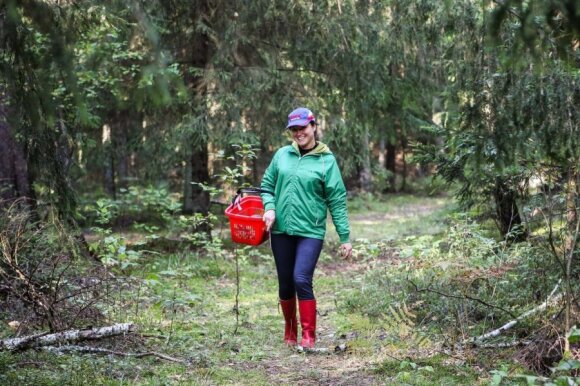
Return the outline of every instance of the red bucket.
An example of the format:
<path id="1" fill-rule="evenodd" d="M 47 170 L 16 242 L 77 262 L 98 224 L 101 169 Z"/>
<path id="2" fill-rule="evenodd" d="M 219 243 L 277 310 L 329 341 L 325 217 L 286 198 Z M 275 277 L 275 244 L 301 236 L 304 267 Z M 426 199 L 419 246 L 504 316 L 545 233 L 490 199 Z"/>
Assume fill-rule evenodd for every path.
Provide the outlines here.
<path id="1" fill-rule="evenodd" d="M 235 200 L 225 211 L 226 216 L 229 217 L 232 242 L 251 245 L 259 245 L 268 239 L 268 234 L 265 223 L 262 219 L 264 212 L 264 207 L 260 196 L 247 196 Z"/>

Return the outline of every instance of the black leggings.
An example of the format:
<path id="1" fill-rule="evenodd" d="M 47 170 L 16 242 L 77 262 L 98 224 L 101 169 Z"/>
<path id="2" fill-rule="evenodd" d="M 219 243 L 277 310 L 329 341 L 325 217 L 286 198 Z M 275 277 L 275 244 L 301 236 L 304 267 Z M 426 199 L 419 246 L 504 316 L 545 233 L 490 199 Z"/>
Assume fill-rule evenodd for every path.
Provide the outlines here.
<path id="1" fill-rule="evenodd" d="M 279 287 L 279 296 L 281 300 L 287 300 L 293 298 L 296 294 L 300 300 L 309 300 L 314 299 L 312 280 L 315 268 L 322 248 L 323 240 L 295 236 L 291 236 L 284 234 L 271 234 L 271 245 L 275 260 L 278 277 Z"/>

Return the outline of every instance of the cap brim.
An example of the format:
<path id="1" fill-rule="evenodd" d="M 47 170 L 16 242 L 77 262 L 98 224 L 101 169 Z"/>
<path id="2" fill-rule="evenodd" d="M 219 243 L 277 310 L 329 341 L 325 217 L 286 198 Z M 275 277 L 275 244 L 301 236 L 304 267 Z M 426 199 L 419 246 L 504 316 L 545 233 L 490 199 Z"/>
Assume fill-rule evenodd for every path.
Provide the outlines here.
<path id="1" fill-rule="evenodd" d="M 312 122 L 316 123 L 315 122 L 314 120 L 303 119 L 305 120 L 295 120 L 290 123 L 286 126 L 287 129 L 291 127 L 297 126 L 301 126 L 302 127 L 306 126 L 310 123 Z"/>

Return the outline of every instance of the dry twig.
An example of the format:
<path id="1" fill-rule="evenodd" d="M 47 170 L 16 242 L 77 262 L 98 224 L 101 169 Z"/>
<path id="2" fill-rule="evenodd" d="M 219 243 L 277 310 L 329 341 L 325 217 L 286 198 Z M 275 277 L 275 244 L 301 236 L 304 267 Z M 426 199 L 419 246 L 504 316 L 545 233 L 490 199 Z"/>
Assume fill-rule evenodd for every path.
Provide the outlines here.
<path id="1" fill-rule="evenodd" d="M 560 285 L 562 280 L 560 279 L 552 291 L 547 298 L 545 302 L 536 307 L 532 309 L 527 311 L 518 317 L 514 319 L 500 327 L 494 330 L 479 336 L 467 339 L 460 343 L 460 345 L 470 344 L 480 346 L 482 342 L 488 339 L 499 336 L 517 324 L 517 323 L 531 315 L 535 314 L 547 308 L 550 304 L 555 302 L 559 300 L 562 296 L 562 294 L 555 295 Z"/>
<path id="2" fill-rule="evenodd" d="M 191 364 L 185 360 L 177 358 L 172 357 L 168 355 L 152 351 L 151 352 L 137 353 L 130 353 L 112 350 L 101 348 L 80 346 L 76 345 L 68 345 L 64 346 L 54 347 L 50 346 L 41 348 L 44 350 L 55 353 L 72 352 L 85 353 L 114 355 L 128 357 L 133 357 L 140 358 L 148 356 L 152 356 L 157 357 L 161 359 L 189 366 Z"/>

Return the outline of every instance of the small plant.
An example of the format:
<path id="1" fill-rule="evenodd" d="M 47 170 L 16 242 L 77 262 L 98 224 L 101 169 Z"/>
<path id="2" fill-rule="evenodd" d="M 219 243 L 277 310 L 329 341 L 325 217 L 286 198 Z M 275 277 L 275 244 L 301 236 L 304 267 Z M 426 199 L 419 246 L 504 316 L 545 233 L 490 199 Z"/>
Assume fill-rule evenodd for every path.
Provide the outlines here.
<path id="1" fill-rule="evenodd" d="M 376 242 L 372 242 L 367 239 L 356 239 L 356 248 L 353 252 L 353 257 L 358 259 L 367 260 L 375 259 L 381 256 L 384 252 L 386 248 L 386 244 L 382 241 Z"/>
<path id="2" fill-rule="evenodd" d="M 91 250 L 99 256 L 102 263 L 108 267 L 118 267 L 122 270 L 125 270 L 131 267 L 137 266 L 141 256 L 140 252 L 128 249 L 127 248 L 124 237 L 110 235 L 105 237 L 105 238 L 94 243 L 89 244 Z"/>
<path id="3" fill-rule="evenodd" d="M 95 204 L 86 204 L 81 211 L 81 216 L 88 224 L 92 225 L 96 224 L 101 227 L 122 225 L 123 227 L 133 225 L 137 228 L 145 226 L 163 226 L 171 224 L 175 214 L 181 210 L 181 205 L 178 199 L 170 194 L 166 187 L 156 187 L 150 186 L 144 187 L 136 186 L 132 186 L 128 188 L 123 188 L 119 190 L 119 194 L 117 199 L 105 198 L 98 199 Z"/>
<path id="4" fill-rule="evenodd" d="M 90 251 L 97 255 L 105 266 L 110 267 L 119 267 L 122 271 L 136 265 L 141 256 L 139 252 L 128 249 L 124 238 L 113 234 L 111 229 L 107 227 L 114 215 L 118 207 L 109 201 L 105 200 L 98 200 L 96 209 L 96 218 L 95 222 L 100 225 L 90 228 L 98 236 L 97 240 L 89 243 L 89 247 Z"/>
<path id="5" fill-rule="evenodd" d="M 405 341 L 410 347 L 415 348 L 423 347 L 429 344 L 429 340 L 427 336 L 416 323 L 417 315 L 411 311 L 409 307 L 404 302 L 402 305 L 392 304 L 388 308 L 383 314 L 384 322 L 387 331 L 392 331 L 396 333 L 396 337 L 401 341 Z"/>

